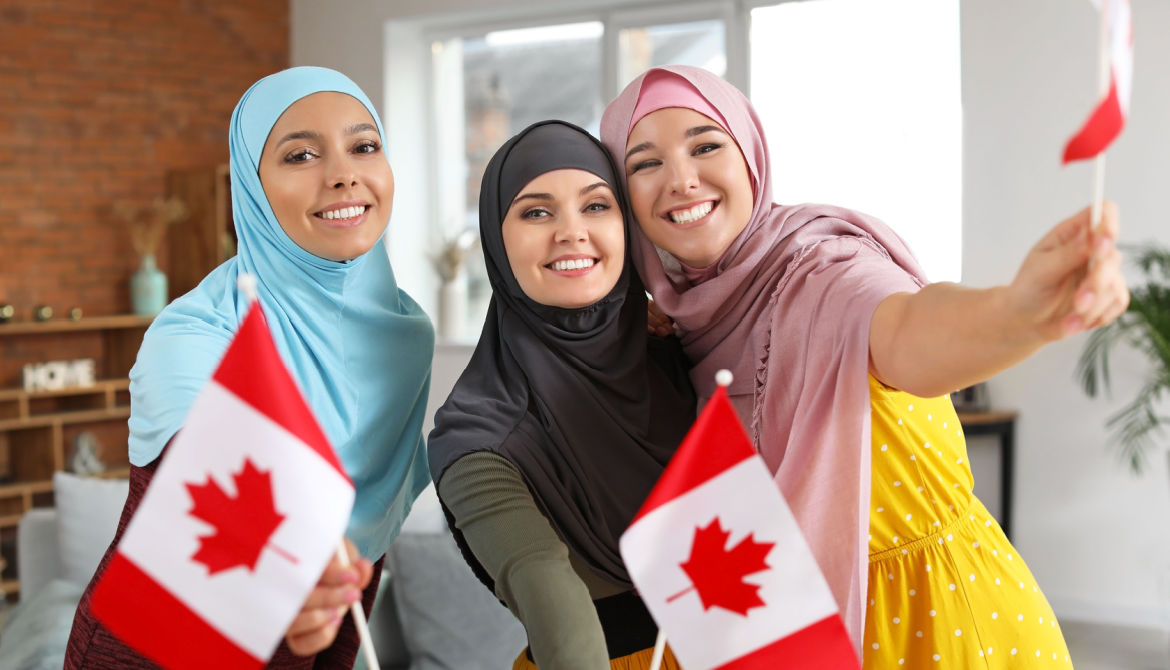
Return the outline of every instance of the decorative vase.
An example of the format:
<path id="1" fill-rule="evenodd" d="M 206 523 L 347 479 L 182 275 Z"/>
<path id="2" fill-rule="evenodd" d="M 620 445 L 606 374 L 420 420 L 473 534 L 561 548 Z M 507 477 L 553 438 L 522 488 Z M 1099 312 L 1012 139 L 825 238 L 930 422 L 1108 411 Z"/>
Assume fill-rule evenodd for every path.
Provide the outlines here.
<path id="1" fill-rule="evenodd" d="M 443 282 L 440 289 L 439 324 L 439 335 L 442 340 L 451 341 L 457 341 L 463 338 L 467 319 L 467 274 L 461 270 L 451 279 Z"/>
<path id="2" fill-rule="evenodd" d="M 157 268 L 154 254 L 144 254 L 141 258 L 141 267 L 132 275 L 130 283 L 132 310 L 135 315 L 153 316 L 159 313 L 167 304 L 167 276 Z"/>

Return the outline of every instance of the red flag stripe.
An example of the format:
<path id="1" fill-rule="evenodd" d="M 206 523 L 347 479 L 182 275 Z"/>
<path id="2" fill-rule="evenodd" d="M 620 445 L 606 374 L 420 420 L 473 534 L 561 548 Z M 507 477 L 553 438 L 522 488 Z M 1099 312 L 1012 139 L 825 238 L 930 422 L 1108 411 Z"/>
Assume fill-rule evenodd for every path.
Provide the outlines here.
<path id="1" fill-rule="evenodd" d="M 839 616 L 832 615 L 814 623 L 779 640 L 720 666 L 714 670 L 770 670 L 783 667 L 787 670 L 822 670 L 828 668 L 858 668 L 858 660 Z"/>
<path id="2" fill-rule="evenodd" d="M 268 331 L 259 302 L 254 302 L 212 378 L 243 401 L 286 429 L 311 448 L 348 480 L 346 473 L 329 442 L 303 398 L 295 382 L 285 367 Z"/>
<path id="3" fill-rule="evenodd" d="M 92 593 L 92 609 L 96 616 L 119 638 L 147 657 L 174 670 L 201 670 L 205 668 L 261 668 L 265 662 L 252 656 L 209 625 L 198 615 L 118 551 Z"/>
<path id="4" fill-rule="evenodd" d="M 656 485 L 634 519 L 631 525 L 650 512 L 756 454 L 755 450 L 723 388 L 719 387 L 699 416 Z"/>
<path id="5" fill-rule="evenodd" d="M 1118 94 L 1116 76 L 1111 78 L 1111 84 L 1107 96 L 1097 107 L 1078 133 L 1067 143 L 1063 158 L 1063 163 L 1094 157 L 1106 149 L 1111 142 L 1120 134 L 1124 125 L 1124 116 Z"/>

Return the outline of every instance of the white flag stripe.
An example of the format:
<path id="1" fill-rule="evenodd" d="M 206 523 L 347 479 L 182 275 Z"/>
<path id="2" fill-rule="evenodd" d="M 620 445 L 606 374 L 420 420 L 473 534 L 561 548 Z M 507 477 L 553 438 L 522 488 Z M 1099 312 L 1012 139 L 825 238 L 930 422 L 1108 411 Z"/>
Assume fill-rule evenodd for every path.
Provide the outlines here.
<path id="1" fill-rule="evenodd" d="M 795 520 L 763 464 L 753 456 L 639 519 L 621 538 L 621 553 L 642 597 L 662 629 L 671 631 L 668 641 L 679 657 L 687 659 L 687 670 L 711 669 L 837 613 L 837 606 Z M 747 575 L 743 581 L 761 586 L 758 592 L 766 606 L 749 609 L 746 617 L 717 606 L 705 611 L 696 590 L 667 603 L 667 599 L 693 584 L 680 565 L 690 558 L 696 526 L 704 526 L 717 516 L 724 530 L 730 532 L 726 548 L 733 547 L 751 532 L 755 542 L 775 542 L 766 560 L 770 569 Z"/>
<path id="2" fill-rule="evenodd" d="M 1108 22 L 1110 43 L 1109 47 L 1112 73 L 1118 89 L 1118 97 L 1124 112 L 1128 112 L 1132 82 L 1133 57 L 1131 39 L 1131 28 L 1132 14 L 1129 0 L 1108 0 L 1109 10 Z M 1089 0 L 1098 11 L 1102 11 L 1103 0 Z"/>
<path id="3" fill-rule="evenodd" d="M 1118 96 L 1123 112 L 1128 116 L 1132 83 L 1133 57 L 1131 38 L 1131 8 L 1128 0 L 1111 0 L 1111 46 L 1111 59 L 1114 77 L 1118 90 Z"/>
<path id="4" fill-rule="evenodd" d="M 193 405 L 187 423 L 171 445 L 120 544 L 119 551 L 231 641 L 259 658 L 267 659 L 337 547 L 336 543 L 320 540 L 343 535 L 354 496 L 353 488 L 336 470 L 323 462 L 319 455 L 293 435 L 211 379 Z M 216 529 L 189 514 L 194 504 L 185 484 L 204 485 L 209 474 L 229 497 L 237 494 L 234 476 L 241 471 L 245 457 L 259 469 L 270 473 L 275 509 L 285 517 L 268 542 L 296 558 L 295 564 L 271 549 L 262 550 L 253 573 L 246 566 L 227 569 L 209 577 L 206 566 L 191 559 L 200 546 L 199 537 L 212 534 Z"/>

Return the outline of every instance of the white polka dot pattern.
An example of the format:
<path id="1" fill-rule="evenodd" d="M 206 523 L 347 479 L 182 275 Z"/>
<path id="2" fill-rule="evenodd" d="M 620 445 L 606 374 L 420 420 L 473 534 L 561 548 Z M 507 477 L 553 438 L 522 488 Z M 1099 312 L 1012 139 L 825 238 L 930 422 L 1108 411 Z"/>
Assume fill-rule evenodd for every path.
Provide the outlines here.
<path id="1" fill-rule="evenodd" d="M 1072 668 L 1060 628 L 1047 602 L 1023 560 L 1019 560 L 999 526 L 975 496 L 961 427 L 948 398 L 922 399 L 888 389 L 871 379 L 872 427 L 869 606 L 865 625 L 864 668 Z"/>

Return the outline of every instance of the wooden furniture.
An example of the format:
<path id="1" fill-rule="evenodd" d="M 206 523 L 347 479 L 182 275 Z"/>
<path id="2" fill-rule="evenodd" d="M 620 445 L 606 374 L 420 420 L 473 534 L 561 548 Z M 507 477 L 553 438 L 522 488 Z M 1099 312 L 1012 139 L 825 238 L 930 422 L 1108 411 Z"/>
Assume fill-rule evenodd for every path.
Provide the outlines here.
<path id="1" fill-rule="evenodd" d="M 166 269 L 171 300 L 190 291 L 213 269 L 235 254 L 235 234 L 233 222 L 228 165 L 219 166 L 169 171 L 166 176 L 167 196 L 180 198 L 188 209 L 188 218 L 170 227 L 167 232 L 168 264 Z"/>
<path id="2" fill-rule="evenodd" d="M 966 436 L 992 435 L 998 438 L 1000 449 L 1000 491 L 1001 513 L 1000 524 L 1006 536 L 1011 539 L 1011 511 L 1014 470 L 1014 445 L 1015 423 L 1018 413 L 1014 411 L 985 411 L 969 412 L 959 411 L 957 414 Z"/>
<path id="3" fill-rule="evenodd" d="M 53 505 L 53 472 L 66 469 L 79 433 L 89 430 L 96 435 L 102 446 L 100 457 L 113 475 L 126 474 L 128 466 L 127 446 L 129 409 L 128 374 L 151 317 L 123 315 L 87 317 L 79 321 L 59 320 L 0 324 L 0 345 L 6 354 L 0 366 L 0 562 L 8 565 L 0 575 L 0 587 L 7 595 L 20 591 L 15 568 L 15 532 L 21 516 L 31 508 Z M 97 382 L 92 386 L 53 391 L 27 392 L 19 387 L 19 353 L 31 349 L 27 356 L 38 356 L 37 344 L 54 347 L 44 351 L 78 352 L 75 357 L 94 357 Z"/>

